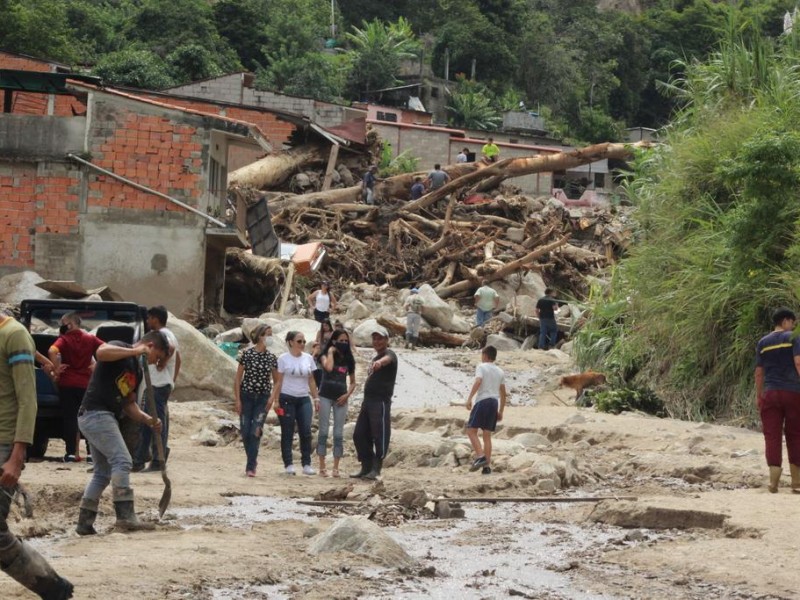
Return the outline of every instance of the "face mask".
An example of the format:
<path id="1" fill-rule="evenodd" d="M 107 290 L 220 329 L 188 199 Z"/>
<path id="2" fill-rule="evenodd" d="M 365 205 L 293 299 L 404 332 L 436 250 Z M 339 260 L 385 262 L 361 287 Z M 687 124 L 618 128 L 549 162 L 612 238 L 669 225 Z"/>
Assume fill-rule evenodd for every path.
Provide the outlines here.
<path id="1" fill-rule="evenodd" d="M 346 354 L 349 349 L 349 343 L 345 342 L 335 342 L 335 347 L 338 352 L 342 354 Z"/>
<path id="2" fill-rule="evenodd" d="M 66 334 L 69 330 L 69 328 L 67 324 L 62 324 L 59 329 L 60 334 L 62 335 Z"/>

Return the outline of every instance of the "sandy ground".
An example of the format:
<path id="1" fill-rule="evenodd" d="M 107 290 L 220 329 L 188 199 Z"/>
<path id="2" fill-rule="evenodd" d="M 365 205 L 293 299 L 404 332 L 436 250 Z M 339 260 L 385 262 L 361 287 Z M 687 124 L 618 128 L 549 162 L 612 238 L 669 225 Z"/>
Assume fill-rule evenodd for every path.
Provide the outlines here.
<path id="1" fill-rule="evenodd" d="M 549 438 L 550 446 L 533 451 L 576 461 L 582 483 L 555 492 L 560 495 L 633 495 L 639 505 L 710 512 L 727 516 L 724 528 L 681 530 L 679 519 L 668 529 L 624 529 L 590 520 L 594 504 L 464 504 L 468 516 L 460 520 L 410 520 L 385 528 L 416 560 L 416 567 L 400 569 L 352 554 L 308 555 L 309 538 L 325 530 L 341 513 L 298 505 L 295 501 L 350 482 L 343 479 L 283 475 L 274 425 L 262 444 L 258 478 L 244 477 L 244 451 L 233 433 L 224 438 L 226 420 L 234 417 L 227 402 L 204 401 L 172 403 L 170 476 L 174 489 L 170 508 L 156 532 L 113 533 L 113 506 L 105 496 L 97 523 L 100 535 L 81 538 L 73 532 L 81 491 L 90 476 L 84 463 L 66 465 L 55 460 L 64 450 L 53 442 L 46 461 L 29 464 L 22 477 L 34 499 L 34 518 L 24 518 L 19 508 L 12 509 L 12 529 L 32 542 L 76 588 L 76 598 L 477 598 L 797 598 L 800 579 L 795 561 L 800 522 L 796 517 L 800 497 L 784 486 L 777 495 L 767 494 L 761 435 L 747 430 L 628 414 L 614 416 L 574 407 L 570 390 L 552 390 L 559 375 L 570 369 L 566 359 L 550 352 L 502 353 L 498 362 L 507 372 L 513 401 L 497 434 L 498 445 L 523 432 L 536 432 Z M 395 463 L 384 470 L 382 496 L 390 497 L 411 489 L 422 489 L 434 496 L 534 496 L 530 471 L 512 469 L 509 457 L 498 451 L 492 476 L 470 473 L 465 460 L 428 466 L 434 453 L 404 446 L 404 432 L 433 433 L 445 439 L 461 439 L 466 409 L 448 404 L 466 394 L 477 357 L 475 353 L 424 350 L 399 353 L 403 364 L 394 403 Z M 163 488 L 160 474 L 133 474 L 139 514 L 153 521 Z M 0 599 L 34 597 L 5 576 L 0 576 Z M 211 448 L 193 439 L 204 428 L 223 432 L 223 443 Z M 356 467 L 350 442 L 343 463 L 345 472 Z M 354 493 L 370 491 L 370 485 L 356 481 Z"/>

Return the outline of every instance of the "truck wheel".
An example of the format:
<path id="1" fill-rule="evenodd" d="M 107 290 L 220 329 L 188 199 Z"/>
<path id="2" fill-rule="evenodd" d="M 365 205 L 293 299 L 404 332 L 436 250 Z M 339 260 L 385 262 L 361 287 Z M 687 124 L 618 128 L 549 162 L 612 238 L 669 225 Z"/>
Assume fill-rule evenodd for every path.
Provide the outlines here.
<path id="1" fill-rule="evenodd" d="M 28 458 L 44 458 L 49 444 L 49 438 L 43 435 L 37 433 L 34 437 L 33 443 L 28 447 Z"/>

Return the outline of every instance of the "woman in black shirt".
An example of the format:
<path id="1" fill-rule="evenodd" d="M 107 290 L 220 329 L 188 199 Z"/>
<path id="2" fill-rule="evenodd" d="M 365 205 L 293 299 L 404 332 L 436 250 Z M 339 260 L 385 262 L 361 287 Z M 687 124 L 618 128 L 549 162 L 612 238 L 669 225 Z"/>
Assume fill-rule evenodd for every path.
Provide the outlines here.
<path id="1" fill-rule="evenodd" d="M 343 430 L 347 415 L 347 402 L 356 387 L 355 372 L 355 362 L 350 345 L 350 336 L 345 330 L 334 331 L 321 356 L 322 376 L 319 392 L 320 399 L 318 444 L 317 453 L 319 460 L 319 474 L 327 478 L 326 462 L 327 444 L 331 410 L 333 414 L 333 450 L 334 460 L 332 473 L 333 477 L 339 477 L 339 463 L 343 453 Z"/>

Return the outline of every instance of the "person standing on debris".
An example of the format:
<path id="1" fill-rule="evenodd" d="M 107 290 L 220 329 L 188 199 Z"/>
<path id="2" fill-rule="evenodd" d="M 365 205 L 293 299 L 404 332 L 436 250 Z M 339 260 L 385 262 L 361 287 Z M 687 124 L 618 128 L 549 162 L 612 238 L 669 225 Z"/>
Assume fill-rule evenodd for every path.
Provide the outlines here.
<path id="1" fill-rule="evenodd" d="M 103 344 L 102 340 L 82 329 L 80 316 L 75 312 L 70 312 L 61 317 L 60 336 L 48 350 L 49 357 L 54 366 L 59 390 L 59 396 L 64 415 L 64 431 L 66 450 L 63 462 L 80 462 L 80 433 L 78 429 L 78 411 L 90 379 L 93 367 L 94 352 Z"/>
<path id="2" fill-rule="evenodd" d="M 121 341 L 112 341 L 99 346 L 95 355 L 97 362 L 79 411 L 79 426 L 91 447 L 94 460 L 93 474 L 83 493 L 76 530 L 79 535 L 95 535 L 94 523 L 97 515 L 100 496 L 111 482 L 116 519 L 116 528 L 121 531 L 153 529 L 153 525 L 139 522 L 134 509 L 134 495 L 130 485 L 132 460 L 120 428 L 119 420 L 123 413 L 132 420 L 147 425 L 158 434 L 161 430 L 160 420 L 141 411 L 136 401 L 137 390 L 143 378 L 139 357 L 145 357 L 147 365 L 154 365 L 167 359 L 170 347 L 167 337 L 162 332 L 150 331 L 132 346 Z"/>
<path id="3" fill-rule="evenodd" d="M 331 412 L 333 412 L 333 454 L 334 458 L 332 476 L 339 477 L 339 464 L 344 452 L 343 445 L 343 430 L 347 415 L 347 403 L 356 386 L 355 371 L 355 360 L 352 353 L 349 334 L 345 331 L 339 330 L 333 333 L 322 354 L 322 378 L 319 390 L 319 422 L 317 452 L 319 459 L 319 475 L 327 477 L 326 463 L 327 443 Z M 349 387 L 347 382 L 349 377 Z"/>
<path id="4" fill-rule="evenodd" d="M 424 305 L 424 300 L 419 294 L 419 289 L 415 287 L 410 289 L 410 293 L 404 303 L 404 309 L 406 312 L 406 321 L 405 348 L 410 348 L 415 349 L 418 343 L 421 321 L 421 312 Z"/>
<path id="5" fill-rule="evenodd" d="M 425 193 L 425 186 L 423 182 L 421 177 L 418 176 L 414 178 L 414 183 L 411 187 L 410 192 L 410 200 L 416 200 L 422 197 Z"/>
<path id="6" fill-rule="evenodd" d="M 312 398 L 317 412 L 320 402 L 314 377 L 316 366 L 310 354 L 304 352 L 306 342 L 304 334 L 297 331 L 289 331 L 285 339 L 290 351 L 282 354 L 278 359 L 277 373 L 270 403 L 274 404 L 281 428 L 281 451 L 286 474 L 295 476 L 296 472 L 293 465 L 292 446 L 296 423 L 299 435 L 303 475 L 316 475 L 311 465 L 311 445 L 312 441 L 311 424 L 313 415 Z"/>
<path id="7" fill-rule="evenodd" d="M 388 348 L 390 335 L 384 327 L 378 325 L 373 328 L 371 335 L 373 348 L 376 352 L 368 367 L 368 373 L 364 388 L 364 396 L 353 434 L 353 439 L 361 466 L 360 471 L 351 475 L 352 478 L 376 479 L 380 476 L 383 462 L 388 450 L 391 432 L 391 418 L 390 409 L 397 373 L 398 363 L 396 354 Z"/>
<path id="8" fill-rule="evenodd" d="M 425 183 L 429 192 L 434 191 L 442 187 L 451 180 L 450 179 L 449 175 L 441 169 L 441 165 L 437 163 L 434 166 L 434 170 L 429 173 Z"/>
<path id="9" fill-rule="evenodd" d="M 506 403 L 506 391 L 503 372 L 495 363 L 497 351 L 494 346 L 488 345 L 481 350 L 481 362 L 476 369 L 476 377 L 465 406 L 471 412 L 466 427 L 467 435 L 476 454 L 476 458 L 470 467 L 470 471 L 482 470 L 482 474 L 486 475 L 491 474 L 492 433 L 496 430 L 496 422 L 502 421 L 503 413 Z M 483 448 L 478 437 L 478 430 L 482 431 Z M 474 407 L 472 401 L 476 397 Z"/>
<path id="10" fill-rule="evenodd" d="M 538 348 L 542 350 L 548 350 L 556 344 L 558 333 L 558 328 L 555 316 L 555 310 L 564 303 L 555 300 L 554 295 L 554 290 L 546 287 L 544 296 L 537 301 L 536 309 L 536 315 L 540 321 L 540 333 L 539 337 Z"/>
<path id="11" fill-rule="evenodd" d="M 459 164 L 467 163 L 469 160 L 469 151 L 467 148 L 463 148 L 459 153 L 456 158 L 456 162 Z"/>
<path id="12" fill-rule="evenodd" d="M 271 326 L 262 324 L 256 327 L 251 334 L 254 346 L 244 351 L 237 359 L 238 363 L 234 386 L 235 409 L 240 418 L 240 432 L 246 455 L 246 468 L 245 473 L 247 477 L 255 477 L 260 443 L 267 415 L 272 407 L 272 381 L 277 378 L 277 357 L 267 349 L 266 342 L 272 331 Z"/>
<path id="13" fill-rule="evenodd" d="M 312 292 L 308 298 L 309 307 L 313 310 L 314 319 L 321 324 L 326 320 L 330 323 L 330 315 L 331 311 L 335 311 L 337 306 L 336 298 L 330 290 L 330 285 L 328 281 L 323 281 L 321 285 L 321 289 Z"/>
<path id="14" fill-rule="evenodd" d="M 155 399 L 157 415 L 162 424 L 161 435 L 166 460 L 169 455 L 168 437 L 169 427 L 169 416 L 168 401 L 181 367 L 181 357 L 177 338 L 166 326 L 168 318 L 168 310 L 162 305 L 150 307 L 147 311 L 146 322 L 149 329 L 163 333 L 169 342 L 169 353 L 165 361 L 160 361 L 154 365 L 148 365 Z M 144 464 L 150 454 L 153 458 L 146 471 L 151 472 L 161 471 L 161 465 L 155 449 L 155 442 L 152 438 L 150 427 L 142 426 L 140 430 L 140 437 L 132 470 L 136 472 L 144 469 Z"/>
<path id="15" fill-rule="evenodd" d="M 489 281 L 484 279 L 480 287 L 474 292 L 474 300 L 476 308 L 476 326 L 481 327 L 492 317 L 493 313 L 499 307 L 499 295 L 494 289 L 489 286 Z"/>
<path id="16" fill-rule="evenodd" d="M 365 203 L 372 206 L 375 202 L 374 193 L 374 187 L 378 179 L 376 175 L 377 171 L 377 165 L 370 165 L 370 166 L 363 176 L 362 181 L 362 198 Z"/>
<path id="17" fill-rule="evenodd" d="M 27 543 L 17 538 L 9 529 L 7 520 L 14 495 L 18 487 L 24 465 L 27 448 L 33 440 L 37 409 L 34 362 L 35 348 L 33 340 L 27 330 L 13 318 L 0 311 L 0 569 L 25 587 L 43 598 L 60 600 L 72 597 L 73 585 L 57 574 L 43 557 Z"/>
<path id="18" fill-rule="evenodd" d="M 498 146 L 494 142 L 492 137 L 489 137 L 487 143 L 482 146 L 482 158 L 485 163 L 495 163 L 499 158 L 500 151 Z"/>
<path id="19" fill-rule="evenodd" d="M 785 436 L 791 477 L 791 490 L 800 494 L 800 337 L 793 331 L 797 323 L 797 318 L 794 312 L 787 308 L 778 308 L 772 315 L 773 330 L 758 342 L 756 350 L 755 382 L 757 405 L 760 415 L 765 443 L 766 462 L 769 468 L 769 492 L 777 494 L 782 471 L 782 437 Z"/>

